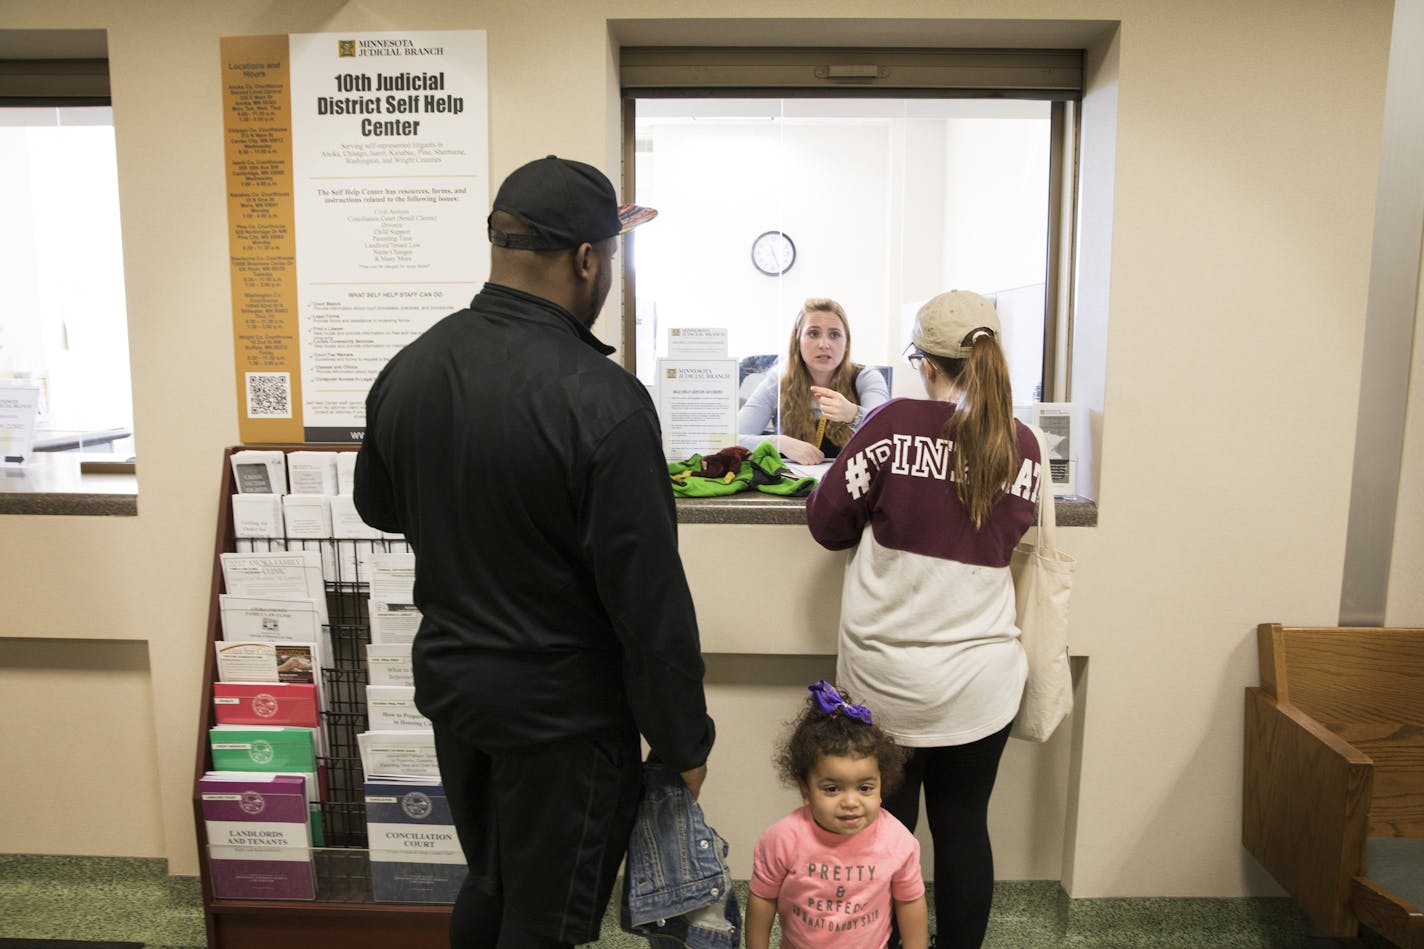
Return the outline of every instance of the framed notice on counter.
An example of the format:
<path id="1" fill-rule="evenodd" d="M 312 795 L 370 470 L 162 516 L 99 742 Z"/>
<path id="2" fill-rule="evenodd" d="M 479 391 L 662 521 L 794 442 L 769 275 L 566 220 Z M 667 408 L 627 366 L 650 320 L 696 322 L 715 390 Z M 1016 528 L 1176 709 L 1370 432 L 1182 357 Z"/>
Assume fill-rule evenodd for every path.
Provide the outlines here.
<path id="1" fill-rule="evenodd" d="M 488 199 L 488 107 L 486 34 L 482 31 L 398 32 L 224 37 L 221 50 L 236 381 L 240 436 L 244 442 L 355 442 L 364 435 L 364 398 L 376 375 L 397 350 L 446 315 L 467 305 L 488 274 L 488 256 L 469 252 L 484 233 Z"/>
<path id="2" fill-rule="evenodd" d="M 668 358 L 701 358 L 705 359 L 726 358 L 728 354 L 728 331 L 726 327 L 676 327 L 668 329 L 668 340 L 667 353 Z"/>
<path id="3" fill-rule="evenodd" d="M 657 366 L 657 407 L 667 461 L 682 461 L 694 454 L 706 455 L 736 444 L 737 388 L 737 359 L 659 359 Z"/>
<path id="4" fill-rule="evenodd" d="M 35 425 L 40 393 L 39 384 L 2 382 L 0 386 L 0 465 L 22 465 L 28 460 L 33 451 Z"/>

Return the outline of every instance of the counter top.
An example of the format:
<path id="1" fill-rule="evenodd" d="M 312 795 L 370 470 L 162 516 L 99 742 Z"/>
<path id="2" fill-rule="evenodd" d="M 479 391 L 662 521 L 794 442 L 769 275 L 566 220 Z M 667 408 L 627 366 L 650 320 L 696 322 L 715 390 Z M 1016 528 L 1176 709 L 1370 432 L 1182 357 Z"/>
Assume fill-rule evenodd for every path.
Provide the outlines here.
<path id="1" fill-rule="evenodd" d="M 784 524 L 803 525 L 807 524 L 804 498 L 786 498 L 754 492 L 745 492 L 741 494 L 714 498 L 677 498 L 676 502 L 678 522 L 684 524 Z M 1056 498 L 1056 524 L 1061 527 L 1097 526 L 1097 503 L 1084 497 L 1071 496 Z"/>
<path id="2" fill-rule="evenodd" d="M 31 463 L 18 468 L 0 468 L 0 514 L 128 516 L 137 515 L 137 480 L 134 475 L 80 473 L 82 461 L 113 461 L 113 454 L 64 452 L 37 454 Z M 806 525 L 805 498 L 787 498 L 751 492 L 741 494 L 717 498 L 679 498 L 675 502 L 679 524 Z M 1057 525 L 1064 527 L 1096 526 L 1098 512 L 1096 502 L 1082 497 L 1059 497 L 1056 502 Z"/>
<path id="3" fill-rule="evenodd" d="M 137 477 L 132 474 L 94 474 L 81 472 L 80 467 L 84 461 L 114 462 L 117 457 L 111 453 L 63 452 L 35 453 L 30 463 L 16 467 L 0 467 L 0 514 L 95 516 L 135 516 L 137 512 Z"/>

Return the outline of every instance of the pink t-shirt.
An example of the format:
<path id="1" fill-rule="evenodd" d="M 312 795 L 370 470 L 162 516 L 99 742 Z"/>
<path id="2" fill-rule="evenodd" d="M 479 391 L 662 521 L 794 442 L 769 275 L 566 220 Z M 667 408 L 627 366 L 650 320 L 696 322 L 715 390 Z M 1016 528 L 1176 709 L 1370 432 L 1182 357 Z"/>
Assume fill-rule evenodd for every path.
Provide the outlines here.
<path id="1" fill-rule="evenodd" d="M 925 889 L 921 873 L 919 843 L 900 821 L 882 808 L 874 824 L 850 836 L 830 833 L 815 823 L 808 807 L 803 806 L 765 830 L 756 843 L 750 889 L 756 896 L 776 902 L 783 949 L 834 947 L 838 949 L 882 949 L 889 939 L 894 901 L 909 902 L 923 896 Z"/>

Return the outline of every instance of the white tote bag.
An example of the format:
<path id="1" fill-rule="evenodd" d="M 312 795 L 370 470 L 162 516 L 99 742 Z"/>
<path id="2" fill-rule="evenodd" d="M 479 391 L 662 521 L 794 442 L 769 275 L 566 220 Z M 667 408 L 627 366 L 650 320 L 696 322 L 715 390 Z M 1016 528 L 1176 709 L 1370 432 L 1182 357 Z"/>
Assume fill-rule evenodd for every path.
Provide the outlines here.
<path id="1" fill-rule="evenodd" d="M 1037 742 L 1047 741 L 1061 721 L 1071 712 L 1073 699 L 1067 640 L 1070 595 L 1076 559 L 1056 549 L 1056 514 L 1047 451 L 1042 432 L 1033 427 L 1039 445 L 1042 464 L 1035 543 L 1021 541 L 1013 552 L 1010 565 L 1015 590 L 1017 623 L 1029 666 L 1019 712 L 1011 727 L 1011 737 Z"/>

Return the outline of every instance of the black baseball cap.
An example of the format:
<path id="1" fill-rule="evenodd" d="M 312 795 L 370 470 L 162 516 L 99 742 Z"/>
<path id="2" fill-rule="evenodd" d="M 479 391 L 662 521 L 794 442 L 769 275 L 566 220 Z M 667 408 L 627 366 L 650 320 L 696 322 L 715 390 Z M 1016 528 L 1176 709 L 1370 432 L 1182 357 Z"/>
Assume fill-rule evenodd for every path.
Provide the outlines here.
<path id="1" fill-rule="evenodd" d="M 621 234 L 656 217 L 657 210 L 635 205 L 619 205 L 612 184 L 602 172 L 591 165 L 551 155 L 520 166 L 503 181 L 493 203 L 492 211 L 504 211 L 530 228 L 530 234 L 512 234 L 497 230 L 486 220 L 491 244 L 512 249 L 545 250 L 572 248 L 586 242 L 596 243 Z"/>

